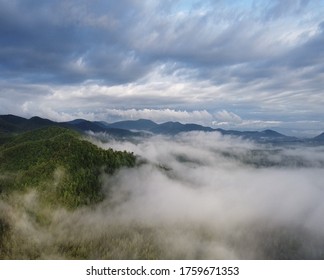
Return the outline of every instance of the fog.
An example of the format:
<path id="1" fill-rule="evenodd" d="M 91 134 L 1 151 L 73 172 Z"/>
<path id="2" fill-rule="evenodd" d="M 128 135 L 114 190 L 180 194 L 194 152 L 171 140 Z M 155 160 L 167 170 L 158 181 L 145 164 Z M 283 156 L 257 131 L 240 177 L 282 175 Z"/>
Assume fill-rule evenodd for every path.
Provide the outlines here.
<path id="1" fill-rule="evenodd" d="M 255 143 L 237 138 L 223 136 L 216 132 L 195 132 L 181 134 L 175 137 L 157 136 L 129 141 L 117 141 L 105 135 L 91 135 L 88 139 L 100 147 L 131 151 L 138 155 L 138 163 L 135 168 L 123 169 L 112 175 L 102 174 L 101 180 L 105 199 L 98 204 L 71 211 L 62 208 L 49 209 L 39 204 L 36 191 L 18 195 L 13 195 L 9 202 L 0 202 L 0 208 L 5 209 L 7 218 L 13 229 L 13 235 L 32 243 L 37 253 L 31 255 L 22 249 L 23 258 L 155 259 L 324 259 L 324 147 L 287 146 L 283 147 Z M 48 224 L 40 226 L 34 216 L 29 213 L 45 216 L 49 220 Z M 21 206 L 17 207 L 18 200 Z"/>

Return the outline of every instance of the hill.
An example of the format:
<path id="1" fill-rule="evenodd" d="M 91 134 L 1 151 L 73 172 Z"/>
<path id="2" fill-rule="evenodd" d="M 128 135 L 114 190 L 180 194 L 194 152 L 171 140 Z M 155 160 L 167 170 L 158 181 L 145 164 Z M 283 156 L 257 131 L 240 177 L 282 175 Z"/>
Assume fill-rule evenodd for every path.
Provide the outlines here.
<path id="1" fill-rule="evenodd" d="M 174 135 L 182 132 L 199 131 L 213 131 L 213 129 L 209 127 L 205 127 L 200 125 L 194 124 L 183 124 L 179 122 L 167 122 L 159 125 L 151 130 L 153 133 Z"/>
<path id="2" fill-rule="evenodd" d="M 56 124 L 55 122 L 47 119 L 45 119 L 38 117 L 33 117 L 29 119 L 24 118 L 13 115 L 0 115 L 0 132 L 4 133 L 8 133 L 19 132 L 27 131 L 42 127 L 52 126 Z"/>
<path id="3" fill-rule="evenodd" d="M 174 135 L 185 132 L 198 131 L 203 131 L 208 132 L 217 131 L 224 135 L 228 135 L 235 136 L 262 142 L 268 141 L 277 142 L 293 142 L 297 140 L 297 138 L 284 135 L 275 131 L 270 129 L 262 131 L 239 131 L 233 130 L 213 129 L 213 128 L 191 123 L 187 124 L 183 124 L 179 122 L 167 122 L 158 124 L 149 120 L 141 119 L 138 120 L 122 121 L 109 124 L 106 126 L 113 128 L 133 130 L 142 131 L 147 131 L 155 134 L 170 135 Z"/>
<path id="4" fill-rule="evenodd" d="M 314 141 L 319 142 L 324 142 L 324 132 L 319 135 L 313 138 Z"/>
<path id="5" fill-rule="evenodd" d="M 5 142 L 8 135 L 8 133 L 15 134 L 49 126 L 57 126 L 72 129 L 82 133 L 88 131 L 98 132 L 102 132 L 107 133 L 114 137 L 119 138 L 139 136 L 140 133 L 133 132 L 127 129 L 116 127 L 111 127 L 101 122 L 94 122 L 82 119 L 77 119 L 72 121 L 64 122 L 57 122 L 35 116 L 29 119 L 24 118 L 12 115 L 0 115 L 0 143 Z"/>
<path id="6" fill-rule="evenodd" d="M 131 167 L 135 165 L 135 156 L 131 153 L 108 150 L 101 149 L 86 140 L 82 140 L 77 132 L 61 127 L 52 126 L 26 132 L 9 138 L 6 142 L 0 145 L 0 194 L 9 193 L 13 191 L 24 191 L 31 188 L 36 188 L 42 195 L 43 202 L 54 204 L 58 203 L 68 208 L 74 208 L 81 205 L 90 204 L 100 200 L 102 196 L 99 177 L 102 172 L 112 173 L 117 169 L 124 166 Z"/>
<path id="7" fill-rule="evenodd" d="M 108 127 L 115 128 L 130 130 L 149 131 L 150 131 L 156 127 L 158 126 L 158 124 L 150 120 L 144 119 L 140 119 L 138 120 L 133 120 L 121 121 L 113 123 L 108 125 Z"/>
<path id="8" fill-rule="evenodd" d="M 288 136 L 269 129 L 261 131 L 249 131 L 227 130 L 217 128 L 213 128 L 191 123 L 187 124 L 183 124 L 179 122 L 167 122 L 159 124 L 147 119 L 131 120 L 121 121 L 112 123 L 108 123 L 100 121 L 90 121 L 82 119 L 78 119 L 66 122 L 56 122 L 38 117 L 34 117 L 27 119 L 12 115 L 0 115 L 0 144 L 6 142 L 8 139 L 8 133 L 19 133 L 37 128 L 52 126 L 58 126 L 75 130 L 82 133 L 88 131 L 104 133 L 115 138 L 122 139 L 143 136 L 147 136 L 152 134 L 175 135 L 179 133 L 195 131 L 201 131 L 210 132 L 217 131 L 224 135 L 228 135 L 248 139 L 259 142 L 265 142 L 281 144 L 302 142 L 307 143 L 311 142 L 321 144 L 323 141 L 324 136 L 322 134 L 314 138 L 306 139 L 300 139 L 296 137 Z"/>
<path id="9" fill-rule="evenodd" d="M 93 122 L 85 120 L 79 119 L 78 120 L 74 120 L 69 122 L 59 123 L 57 124 L 59 125 L 71 128 L 81 132 L 89 131 L 96 132 L 104 132 L 109 134 L 115 137 L 121 138 L 125 137 L 129 137 L 138 136 L 138 134 L 125 129 L 119 128 L 110 127 L 100 122 Z"/>

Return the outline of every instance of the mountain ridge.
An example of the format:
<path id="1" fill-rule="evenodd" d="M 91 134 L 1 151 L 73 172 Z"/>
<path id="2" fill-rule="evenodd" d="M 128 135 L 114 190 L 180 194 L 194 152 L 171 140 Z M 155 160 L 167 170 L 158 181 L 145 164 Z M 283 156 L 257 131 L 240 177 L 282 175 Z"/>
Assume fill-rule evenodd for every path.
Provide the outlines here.
<path id="1" fill-rule="evenodd" d="M 324 132 L 319 135 L 313 138 L 315 141 L 324 141 Z"/>
<path id="2" fill-rule="evenodd" d="M 250 139 L 262 142 L 270 141 L 281 142 L 294 142 L 305 141 L 305 140 L 297 137 L 284 135 L 274 130 L 268 129 L 260 131 L 250 131 L 226 130 L 219 128 L 213 128 L 193 123 L 188 123 L 184 124 L 179 122 L 175 122 L 171 121 L 158 124 L 153 121 L 148 119 L 128 120 L 111 123 L 107 123 L 102 121 L 90 121 L 83 119 L 77 119 L 65 122 L 57 122 L 36 116 L 32 117 L 29 119 L 9 114 L 10 115 L 0 115 L 0 133 L 17 133 L 47 126 L 57 126 L 74 129 L 80 132 L 92 131 L 96 133 L 99 132 L 107 133 L 115 137 L 123 138 L 126 137 L 134 137 L 144 135 L 143 133 L 159 134 L 166 135 L 175 135 L 179 133 L 195 131 L 202 131 L 209 132 L 218 131 L 223 135 L 227 135 L 239 137 L 246 139 Z M 324 132 L 312 138 L 307 138 L 306 141 L 318 143 L 324 142 Z"/>

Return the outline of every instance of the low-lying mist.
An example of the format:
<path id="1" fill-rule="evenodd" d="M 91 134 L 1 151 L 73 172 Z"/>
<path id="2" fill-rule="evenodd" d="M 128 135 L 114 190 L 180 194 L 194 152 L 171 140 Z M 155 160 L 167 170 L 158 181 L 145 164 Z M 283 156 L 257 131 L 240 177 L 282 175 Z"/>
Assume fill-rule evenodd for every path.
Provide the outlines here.
<path id="1" fill-rule="evenodd" d="M 38 193 L 34 191 L 22 194 L 14 194 L 5 201 L 0 201 L 0 233 L 9 226 L 11 236 L 0 236 L 0 246 L 11 258 L 40 258 L 133 259 L 324 259 L 324 147 L 311 147 L 299 146 L 281 147 L 255 143 L 223 136 L 217 133 L 194 132 L 182 134 L 174 137 L 157 136 L 129 141 L 117 141 L 103 135 L 93 135 L 88 139 L 101 147 L 131 151 L 138 155 L 138 163 L 136 168 L 123 169 L 112 175 L 102 175 L 102 186 L 105 198 L 101 203 L 71 211 L 60 209 L 50 209 L 38 201 Z M 17 248 L 8 245 L 14 238 Z"/>

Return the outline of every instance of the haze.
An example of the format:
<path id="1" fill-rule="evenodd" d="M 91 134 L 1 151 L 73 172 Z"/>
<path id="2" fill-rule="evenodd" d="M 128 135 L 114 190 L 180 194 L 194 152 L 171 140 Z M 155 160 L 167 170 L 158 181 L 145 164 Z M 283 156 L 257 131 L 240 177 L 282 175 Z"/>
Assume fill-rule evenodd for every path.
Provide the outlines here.
<path id="1" fill-rule="evenodd" d="M 324 255 L 324 227 L 322 221 L 324 210 L 324 150 L 323 146 L 313 147 L 298 146 L 290 147 L 274 147 L 222 136 L 217 133 L 193 132 L 171 137 L 158 136 L 128 141 L 109 140 L 104 134 L 88 136 L 91 141 L 102 147 L 133 151 L 138 155 L 138 164 L 136 168 L 123 169 L 111 176 L 102 174 L 102 186 L 105 196 L 104 200 L 97 204 L 69 211 L 62 208 L 49 209 L 40 204 L 37 191 L 32 190 L 25 194 L 12 194 L 9 200 L 0 202 L 0 206 L 11 225 L 14 239 L 24 240 L 23 247 L 17 250 L 17 258 L 30 258 L 34 249 L 40 254 L 39 258 L 142 259 L 322 259 Z M 40 227 L 33 213 L 47 217 L 50 225 Z M 53 184 L 61 176 L 56 172 Z"/>

